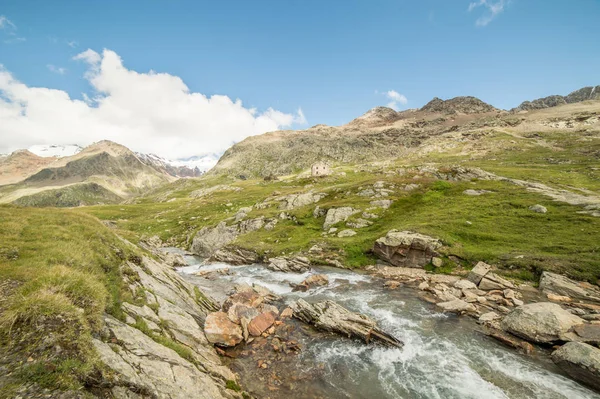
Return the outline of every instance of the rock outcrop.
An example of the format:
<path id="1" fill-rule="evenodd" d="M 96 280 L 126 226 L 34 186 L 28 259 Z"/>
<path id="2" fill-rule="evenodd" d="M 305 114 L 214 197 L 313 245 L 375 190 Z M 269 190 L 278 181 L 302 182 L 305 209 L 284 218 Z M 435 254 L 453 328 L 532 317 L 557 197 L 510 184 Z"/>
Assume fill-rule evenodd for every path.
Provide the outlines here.
<path id="1" fill-rule="evenodd" d="M 218 250 L 235 240 L 239 234 L 237 226 L 227 226 L 226 222 L 221 222 L 215 227 L 204 227 L 197 233 L 193 240 L 191 247 L 191 251 L 199 256 L 208 258 Z"/>
<path id="2" fill-rule="evenodd" d="M 386 333 L 377 327 L 376 322 L 365 316 L 357 313 L 353 313 L 340 305 L 332 301 L 327 301 L 311 304 L 301 299 L 290 305 L 293 311 L 293 316 L 306 323 L 313 325 L 318 329 L 339 334 L 351 338 L 358 338 L 368 343 L 373 342 L 377 342 L 387 346 L 400 347 L 404 344 L 399 340 L 391 335 Z"/>
<path id="3" fill-rule="evenodd" d="M 566 296 L 578 300 L 588 301 L 596 303 L 600 303 L 600 289 L 586 282 L 580 282 L 572 280 L 562 275 L 545 271 L 542 274 L 539 283 L 539 289 L 543 292 Z"/>
<path id="4" fill-rule="evenodd" d="M 101 333 L 93 342 L 101 362 L 105 364 L 102 377 L 107 388 L 115 398 L 130 398 L 144 396 L 163 398 L 225 398 L 240 397 L 236 392 L 226 389 L 226 381 L 236 379 L 232 372 L 222 364 L 217 354 L 205 335 L 203 330 L 208 313 L 219 309 L 212 300 L 180 277 L 170 266 L 148 258 L 142 258 L 137 263 L 127 262 L 128 272 L 124 274 L 125 282 L 132 293 L 147 305 L 122 304 L 125 315 L 125 323 L 107 315 L 103 318 L 105 325 Z M 162 341 L 171 341 L 173 346 L 161 345 Z M 175 352 L 172 347 L 178 347 L 183 350 Z M 141 331 L 138 326 L 146 326 Z"/>
<path id="5" fill-rule="evenodd" d="M 280 201 L 280 209 L 285 210 L 290 210 L 308 205 L 313 204 L 323 199 L 326 195 L 325 193 L 314 193 L 310 192 L 308 193 L 292 194 L 285 196 L 276 198 L 276 200 Z"/>
<path id="6" fill-rule="evenodd" d="M 501 326 L 504 330 L 529 341 L 539 343 L 551 343 L 570 340 L 565 335 L 573 327 L 584 323 L 584 320 L 561 308 L 561 306 L 553 303 L 543 302 L 538 303 L 533 303 L 521 306 L 509 313 L 501 322 Z"/>
<path id="7" fill-rule="evenodd" d="M 412 232 L 392 230 L 385 236 L 376 241 L 373 250 L 376 256 L 394 266 L 421 268 L 431 262 L 432 258 L 438 255 L 437 250 L 443 245 L 438 239 Z"/>
<path id="8" fill-rule="evenodd" d="M 361 211 L 355 209 L 351 207 L 340 207 L 338 208 L 332 208 L 328 210 L 326 216 L 325 221 L 323 225 L 323 230 L 327 230 L 334 225 L 338 223 L 347 221 L 349 217 Z"/>
<path id="9" fill-rule="evenodd" d="M 422 111 L 427 112 L 449 114 L 470 114 L 491 112 L 498 111 L 496 108 L 486 103 L 475 97 L 469 96 L 460 96 L 462 97 L 457 97 L 447 100 L 442 100 L 436 97 L 420 109 Z"/>
<path id="10" fill-rule="evenodd" d="M 561 347 L 552 354 L 553 361 L 574 379 L 579 381 L 597 390 L 600 390 L 600 349 L 584 343 L 570 342 Z"/>

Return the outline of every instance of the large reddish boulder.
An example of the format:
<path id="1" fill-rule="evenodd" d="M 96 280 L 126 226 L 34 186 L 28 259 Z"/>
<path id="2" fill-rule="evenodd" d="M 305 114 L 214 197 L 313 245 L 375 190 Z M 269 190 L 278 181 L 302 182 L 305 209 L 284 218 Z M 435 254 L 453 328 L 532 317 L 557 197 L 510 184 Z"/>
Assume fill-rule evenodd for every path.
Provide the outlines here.
<path id="1" fill-rule="evenodd" d="M 219 346 L 234 346 L 241 342 L 243 338 L 242 334 L 242 330 L 240 326 L 230 321 L 226 312 L 215 312 L 207 315 L 205 321 L 204 332 L 208 341 Z"/>
<path id="2" fill-rule="evenodd" d="M 272 312 L 268 311 L 269 312 L 264 312 L 250 321 L 248 325 L 248 331 L 250 335 L 255 336 L 259 336 L 275 323 L 275 317 Z"/>

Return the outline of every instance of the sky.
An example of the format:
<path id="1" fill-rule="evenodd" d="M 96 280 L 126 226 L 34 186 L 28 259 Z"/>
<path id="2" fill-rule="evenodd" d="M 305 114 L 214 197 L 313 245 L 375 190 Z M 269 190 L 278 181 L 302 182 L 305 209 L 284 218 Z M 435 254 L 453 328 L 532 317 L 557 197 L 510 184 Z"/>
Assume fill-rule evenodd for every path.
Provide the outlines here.
<path id="1" fill-rule="evenodd" d="M 581 87 L 600 84 L 600 0 L 415 0 L 167 1 L 43 1 L 1 0 L 0 9 L 0 154 L 36 144 L 88 144 L 103 139 L 115 140 L 137 151 L 156 154 L 171 159 L 183 159 L 198 155 L 219 154 L 245 137 L 279 129 L 303 129 L 317 124 L 342 125 L 376 106 L 385 105 L 399 110 L 420 107 L 436 96 L 444 99 L 471 94 L 499 108 L 510 109 L 525 101 L 553 94 L 566 94 Z"/>

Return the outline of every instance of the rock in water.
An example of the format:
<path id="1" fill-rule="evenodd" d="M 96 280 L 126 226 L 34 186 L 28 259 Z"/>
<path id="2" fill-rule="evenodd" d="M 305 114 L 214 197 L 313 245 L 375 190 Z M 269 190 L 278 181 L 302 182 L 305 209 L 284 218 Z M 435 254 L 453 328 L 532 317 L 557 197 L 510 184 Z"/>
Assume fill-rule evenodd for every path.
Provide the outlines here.
<path id="1" fill-rule="evenodd" d="M 401 341 L 379 329 L 374 321 L 363 315 L 352 312 L 332 301 L 327 301 L 311 304 L 301 299 L 290 305 L 293 311 L 293 316 L 322 330 L 337 333 L 352 338 L 359 338 L 365 341 L 367 344 L 373 341 L 387 346 L 398 347 L 404 346 Z"/>
<path id="2" fill-rule="evenodd" d="M 329 282 L 328 276 L 323 274 L 315 274 L 317 275 L 312 275 L 308 277 L 303 281 L 295 287 L 293 291 L 306 291 L 311 288 L 319 286 L 328 286 Z"/>
<path id="3" fill-rule="evenodd" d="M 223 312 L 215 312 L 207 315 L 205 322 L 204 332 L 208 341 L 211 343 L 222 346 L 234 346 L 241 342 L 243 338 L 241 326 L 235 324 L 229 320 L 227 313 Z"/>
<path id="4" fill-rule="evenodd" d="M 584 343 L 574 342 L 569 342 L 551 354 L 554 362 L 573 378 L 600 391 L 600 349 Z"/>
<path id="5" fill-rule="evenodd" d="M 550 343 L 567 340 L 564 335 L 573 327 L 584 323 L 584 320 L 563 309 L 557 304 L 545 302 L 524 305 L 517 308 L 510 313 L 502 320 L 501 325 L 504 330 L 527 340 L 538 343 Z"/>
<path id="6" fill-rule="evenodd" d="M 431 262 L 432 258 L 438 255 L 437 251 L 442 245 L 438 239 L 412 232 L 392 230 L 384 237 L 380 238 L 376 241 L 373 249 L 376 256 L 394 266 L 399 266 L 421 268 Z"/>
<path id="7" fill-rule="evenodd" d="M 600 289 L 585 282 L 578 282 L 558 274 L 544 271 L 541 276 L 539 284 L 540 290 L 545 293 L 551 293 L 570 297 L 575 299 L 600 303 Z"/>
<path id="8" fill-rule="evenodd" d="M 269 269 L 274 271 L 289 272 L 303 273 L 310 270 L 310 262 L 308 258 L 302 257 L 295 257 L 291 259 L 286 258 L 282 257 L 271 258 L 269 263 L 265 266 Z"/>

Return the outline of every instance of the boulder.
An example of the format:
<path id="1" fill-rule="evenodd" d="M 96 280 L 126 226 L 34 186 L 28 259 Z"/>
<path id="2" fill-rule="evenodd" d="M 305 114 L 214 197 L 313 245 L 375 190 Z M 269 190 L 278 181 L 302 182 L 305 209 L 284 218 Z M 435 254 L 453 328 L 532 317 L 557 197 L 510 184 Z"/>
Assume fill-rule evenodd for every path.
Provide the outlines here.
<path id="1" fill-rule="evenodd" d="M 347 221 L 349 217 L 359 212 L 360 211 L 350 207 L 340 207 L 338 208 L 332 208 L 328 210 L 326 216 L 325 221 L 323 225 L 323 230 L 327 230 L 334 225 L 338 223 Z"/>
<path id="2" fill-rule="evenodd" d="M 229 312 L 227 311 L 236 304 L 241 304 L 250 307 L 256 307 L 264 302 L 264 298 L 257 293 L 250 289 L 251 290 L 244 290 L 236 292 L 225 300 L 222 306 L 222 310 L 225 312 Z"/>
<path id="3" fill-rule="evenodd" d="M 227 312 L 228 317 L 230 321 L 236 324 L 241 324 L 241 319 L 246 318 L 247 320 L 251 320 L 261 314 L 256 308 L 245 305 L 240 303 L 236 303 L 231 306 Z"/>
<path id="4" fill-rule="evenodd" d="M 268 311 L 269 312 L 264 312 L 257 316 L 252 319 L 248 325 L 248 331 L 250 335 L 257 337 L 259 336 L 275 323 L 275 317 L 272 312 Z"/>
<path id="5" fill-rule="evenodd" d="M 503 278 L 496 274 L 489 271 L 482 279 L 479 284 L 479 289 L 484 290 L 504 290 L 508 288 L 515 288 L 514 284 L 508 280 Z"/>
<path id="6" fill-rule="evenodd" d="M 477 285 L 479 285 L 479 284 L 485 275 L 491 270 L 491 266 L 483 262 L 478 262 L 474 268 L 470 271 L 467 277 L 467 279 Z"/>
<path id="7" fill-rule="evenodd" d="M 323 193 L 302 193 L 300 194 L 292 194 L 279 198 L 280 204 L 280 209 L 285 210 L 291 210 L 297 208 L 315 203 L 319 201 L 327 195 Z"/>
<path id="8" fill-rule="evenodd" d="M 330 283 L 327 275 L 321 274 L 315 274 L 317 275 L 312 275 L 307 278 L 295 287 L 293 291 L 306 291 L 311 288 L 319 286 L 326 286 Z"/>
<path id="9" fill-rule="evenodd" d="M 477 287 L 474 283 L 469 280 L 465 280 L 463 279 L 454 283 L 454 287 L 462 290 L 466 290 L 477 289 Z"/>
<path id="10" fill-rule="evenodd" d="M 565 340 L 565 334 L 576 325 L 583 324 L 584 320 L 563 309 L 557 304 L 546 302 L 541 302 L 524 305 L 517 308 L 512 311 L 502 320 L 501 325 L 504 330 L 522 338 L 537 343 L 552 343 Z"/>
<path id="11" fill-rule="evenodd" d="M 263 216 L 253 219 L 245 220 L 239 223 L 239 229 L 241 234 L 245 234 L 247 233 L 256 231 L 261 229 L 265 224 L 265 220 L 264 216 Z"/>
<path id="12" fill-rule="evenodd" d="M 215 312 L 207 315 L 205 322 L 204 330 L 207 340 L 211 343 L 221 346 L 234 346 L 241 342 L 243 338 L 241 327 L 230 320 L 226 312 Z"/>
<path id="13" fill-rule="evenodd" d="M 438 255 L 437 251 L 442 245 L 438 239 L 412 232 L 404 231 L 391 230 L 386 236 L 378 239 L 375 243 L 373 250 L 376 256 L 394 266 L 400 266 L 417 268 L 421 268 L 430 263 L 433 257 Z"/>
<path id="14" fill-rule="evenodd" d="M 437 303 L 437 306 L 443 309 L 444 311 L 460 313 L 465 312 L 476 312 L 476 307 L 472 304 L 467 302 L 460 299 L 455 299 L 450 301 Z"/>
<path id="15" fill-rule="evenodd" d="M 260 261 L 260 257 L 257 253 L 253 251 L 240 248 L 231 248 L 227 247 L 216 251 L 209 259 L 209 261 L 214 262 L 221 262 L 233 265 L 245 265 L 259 263 Z"/>
<path id="16" fill-rule="evenodd" d="M 596 303 L 600 303 L 600 288 L 594 286 L 586 282 L 578 282 L 559 274 L 544 271 L 541 276 L 539 283 L 539 289 L 546 294 L 551 293 L 572 298 L 579 300 L 588 301 Z"/>
<path id="17" fill-rule="evenodd" d="M 347 229 L 340 231 L 337 235 L 337 237 L 342 238 L 349 237 L 353 236 L 357 234 L 354 230 L 348 229 Z"/>
<path id="18" fill-rule="evenodd" d="M 547 208 L 541 205 L 537 204 L 536 205 L 530 206 L 529 209 L 530 210 L 537 213 L 541 213 L 543 214 L 547 213 Z"/>
<path id="19" fill-rule="evenodd" d="M 277 258 L 272 258 L 266 266 L 269 270 L 284 272 L 291 272 L 302 273 L 306 272 L 310 270 L 310 262 L 308 258 L 302 257 L 295 257 L 290 259 L 283 257 L 275 257 Z"/>
<path id="20" fill-rule="evenodd" d="M 195 254 L 199 256 L 208 258 L 218 250 L 235 240 L 239 234 L 237 226 L 227 226 L 225 222 L 221 222 L 215 227 L 204 227 L 197 233 L 192 242 L 191 251 Z"/>
<path id="21" fill-rule="evenodd" d="M 552 353 L 552 358 L 555 363 L 574 379 L 583 383 L 597 390 L 600 390 L 600 349 L 584 343 L 574 342 L 569 342 Z"/>
<path id="22" fill-rule="evenodd" d="M 574 341 L 587 343 L 592 345 L 599 346 L 600 344 L 600 325 L 596 324 L 581 324 L 583 325 L 578 325 L 573 328 L 573 332 L 570 334 L 573 334 Z"/>
<path id="23" fill-rule="evenodd" d="M 387 346 L 396 347 L 401 347 L 403 344 L 400 340 L 386 333 L 377 327 L 376 322 L 364 315 L 352 312 L 334 302 L 329 300 L 312 304 L 300 299 L 290 305 L 293 311 L 293 316 L 298 319 L 306 323 L 313 325 L 318 329 L 336 333 L 351 338 L 358 338 L 365 341 L 368 344 L 372 342 L 377 342 Z"/>
<path id="24" fill-rule="evenodd" d="M 376 201 L 371 201 L 370 204 L 373 207 L 385 209 L 387 209 L 392 205 L 393 201 L 391 200 L 374 200 Z"/>

